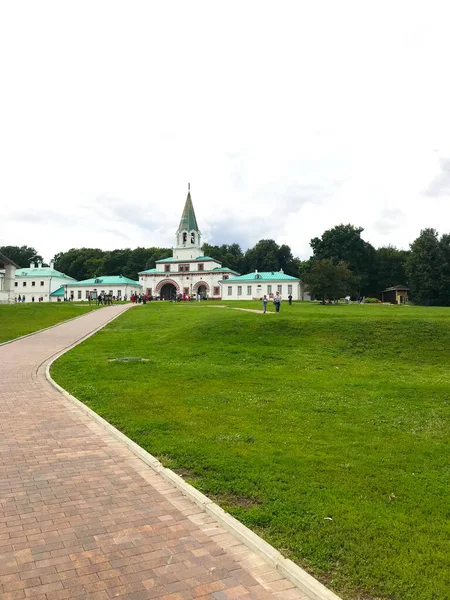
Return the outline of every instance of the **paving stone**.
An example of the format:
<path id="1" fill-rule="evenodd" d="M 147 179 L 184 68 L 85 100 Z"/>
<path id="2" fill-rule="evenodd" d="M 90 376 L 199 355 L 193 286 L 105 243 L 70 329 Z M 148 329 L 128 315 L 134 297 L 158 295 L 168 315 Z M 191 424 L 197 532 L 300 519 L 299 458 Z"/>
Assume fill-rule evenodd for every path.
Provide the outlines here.
<path id="1" fill-rule="evenodd" d="M 45 378 L 45 369 L 51 358 L 129 308 L 125 304 L 91 312 L 75 320 L 0 347 L 0 595 L 2 599 L 66 600 L 125 598 L 132 600 L 159 598 L 166 600 L 253 600 L 282 598 L 283 592 L 294 598 L 306 598 L 267 563 L 221 527 L 216 521 L 133 454 L 124 444 L 50 385 Z"/>

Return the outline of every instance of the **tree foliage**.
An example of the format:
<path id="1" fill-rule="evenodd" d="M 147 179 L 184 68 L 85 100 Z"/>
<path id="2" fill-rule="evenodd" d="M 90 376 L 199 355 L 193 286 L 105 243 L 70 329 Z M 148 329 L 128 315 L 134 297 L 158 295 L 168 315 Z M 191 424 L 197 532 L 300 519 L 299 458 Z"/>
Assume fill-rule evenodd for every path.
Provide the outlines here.
<path id="1" fill-rule="evenodd" d="M 138 280 L 138 272 L 155 267 L 156 260 L 173 255 L 170 248 L 147 248 L 125 249 L 106 251 L 96 248 L 88 248 L 74 249 L 55 255 L 55 268 L 60 271 L 78 280 L 82 280 L 102 275 L 123 275 L 134 280 Z"/>
<path id="2" fill-rule="evenodd" d="M 438 232 L 434 229 L 430 228 L 421 231 L 420 235 L 411 245 L 411 252 L 408 258 L 406 267 L 410 289 L 410 295 L 415 303 L 426 305 L 437 305 L 446 306 L 450 305 L 450 235 L 446 234 L 440 240 Z"/>
<path id="3" fill-rule="evenodd" d="M 319 298 L 323 301 L 328 300 L 338 299 L 353 292 L 355 285 L 355 281 L 353 276 L 346 263 L 342 261 L 336 263 L 331 259 L 319 259 L 314 262 L 310 270 L 304 277 L 304 282 L 309 293 L 314 297 Z"/>
<path id="4" fill-rule="evenodd" d="M 373 246 L 361 238 L 361 234 L 364 230 L 363 228 L 354 226 L 350 224 L 341 224 L 331 229 L 325 231 L 321 238 L 317 237 L 312 239 L 310 243 L 313 250 L 313 258 L 317 260 L 326 259 L 331 259 L 335 264 L 342 261 L 346 263 L 353 274 L 358 288 L 358 292 L 362 295 L 374 290 L 377 286 L 376 279 L 376 252 Z"/>
<path id="5" fill-rule="evenodd" d="M 407 280 L 406 271 L 406 263 L 409 255 L 408 251 L 398 249 L 392 246 L 381 247 L 376 250 L 376 261 L 375 266 L 377 287 L 371 291 L 379 292 L 389 287 L 401 284 L 405 285 Z"/>
<path id="6" fill-rule="evenodd" d="M 24 268 L 29 267 L 30 263 L 33 262 L 44 261 L 41 255 L 37 254 L 37 250 L 35 248 L 26 246 L 0 246 L 0 252 L 5 255 L 11 260 L 16 263 L 19 267 Z"/>

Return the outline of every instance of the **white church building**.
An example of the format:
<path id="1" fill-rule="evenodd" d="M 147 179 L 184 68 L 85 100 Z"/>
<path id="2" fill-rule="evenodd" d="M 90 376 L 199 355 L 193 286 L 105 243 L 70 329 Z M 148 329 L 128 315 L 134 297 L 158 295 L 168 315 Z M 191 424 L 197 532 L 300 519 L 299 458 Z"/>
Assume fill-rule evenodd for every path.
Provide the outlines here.
<path id="1" fill-rule="evenodd" d="M 143 288 L 145 294 L 168 300 L 179 294 L 192 297 L 198 294 L 209 299 L 219 299 L 223 296 L 220 282 L 240 275 L 235 271 L 226 267 L 222 267 L 221 263 L 213 258 L 203 255 L 201 245 L 201 233 L 198 226 L 189 190 L 179 226 L 176 235 L 176 244 L 173 250 L 173 257 L 156 261 L 156 268 L 139 272 L 139 281 Z"/>

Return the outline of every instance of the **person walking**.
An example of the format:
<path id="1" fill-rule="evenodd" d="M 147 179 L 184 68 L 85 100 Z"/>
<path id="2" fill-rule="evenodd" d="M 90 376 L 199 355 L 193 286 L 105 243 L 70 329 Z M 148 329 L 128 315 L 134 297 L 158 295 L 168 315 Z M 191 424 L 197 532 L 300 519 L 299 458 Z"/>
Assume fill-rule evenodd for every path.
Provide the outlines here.
<path id="1" fill-rule="evenodd" d="M 280 304 L 281 306 L 282 299 L 279 292 L 277 291 L 275 296 L 273 300 L 274 306 L 275 304 L 275 310 L 278 314 L 280 310 Z"/>
<path id="2" fill-rule="evenodd" d="M 265 294 L 262 300 L 263 308 L 263 313 L 266 313 L 267 309 L 268 298 Z"/>
<path id="3" fill-rule="evenodd" d="M 289 306 L 292 306 L 292 294 L 289 294 L 288 296 Z"/>

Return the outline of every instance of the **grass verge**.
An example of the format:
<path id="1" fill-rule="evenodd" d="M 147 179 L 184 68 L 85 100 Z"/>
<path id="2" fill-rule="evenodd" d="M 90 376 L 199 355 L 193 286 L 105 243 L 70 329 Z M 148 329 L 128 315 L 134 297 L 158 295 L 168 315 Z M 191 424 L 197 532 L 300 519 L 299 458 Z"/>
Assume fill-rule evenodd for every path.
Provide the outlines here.
<path id="1" fill-rule="evenodd" d="M 0 343 L 6 342 L 21 336 L 26 335 L 51 326 L 86 313 L 97 308 L 93 303 L 90 307 L 89 304 L 83 305 L 70 302 L 66 303 L 28 303 L 9 305 L 0 304 Z"/>

